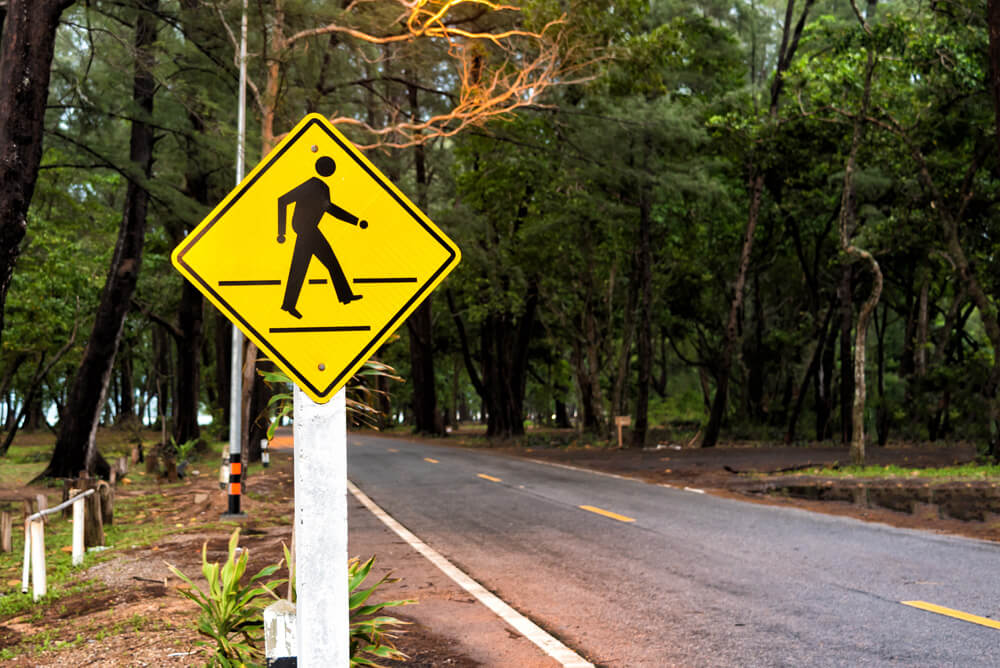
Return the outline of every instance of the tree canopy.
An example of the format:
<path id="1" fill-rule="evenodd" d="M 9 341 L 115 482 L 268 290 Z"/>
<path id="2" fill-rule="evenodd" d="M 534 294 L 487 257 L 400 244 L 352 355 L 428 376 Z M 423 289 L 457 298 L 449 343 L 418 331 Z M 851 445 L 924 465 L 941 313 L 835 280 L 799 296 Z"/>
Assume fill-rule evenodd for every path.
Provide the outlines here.
<path id="1" fill-rule="evenodd" d="M 306 113 L 321 113 L 338 126 L 461 246 L 464 260 L 435 297 L 377 356 L 406 379 L 381 400 L 382 426 L 407 425 L 438 433 L 459 421 L 482 421 L 492 437 L 520 436 L 531 423 L 570 428 L 607 438 L 618 415 L 632 415 L 631 445 L 655 445 L 680 426 L 701 434 L 704 445 L 748 438 L 884 443 L 896 439 L 974 439 L 994 458 L 1000 453 L 1000 286 L 995 277 L 1000 161 L 997 131 L 1000 13 L 983 2 L 784 0 L 525 1 L 502 6 L 482 0 L 382 0 L 334 3 L 311 0 L 249 0 L 249 164 L 253 164 Z M 96 419 L 106 424 L 165 422 L 178 441 L 226 431 L 229 327 L 169 266 L 168 253 L 233 185 L 240 1 L 178 0 L 47 2 L 53 34 L 52 62 L 35 62 L 47 101 L 36 129 L 7 120 L 8 99 L 0 93 L 0 142 L 15 133 L 36 138 L 40 160 L 0 179 L 0 194 L 31 205 L 0 222 L 0 251 L 14 266 L 8 290 L 0 273 L 3 307 L 0 382 L 5 432 L 47 424 L 62 433 L 92 339 L 101 333 L 101 293 L 109 289 L 126 218 L 142 226 L 134 290 L 127 293 L 103 381 L 86 380 L 86 393 L 106 394 Z M 45 31 L 18 15 L 20 1 L 6 6 L 3 45 L 15 31 Z M 1 51 L 0 78 L 16 57 Z"/>

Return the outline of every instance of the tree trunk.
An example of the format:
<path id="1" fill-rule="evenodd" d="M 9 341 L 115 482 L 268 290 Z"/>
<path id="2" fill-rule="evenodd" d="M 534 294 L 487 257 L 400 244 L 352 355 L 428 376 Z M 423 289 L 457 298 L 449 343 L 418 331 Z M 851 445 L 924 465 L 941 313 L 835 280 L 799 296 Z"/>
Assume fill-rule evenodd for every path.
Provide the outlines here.
<path id="1" fill-rule="evenodd" d="M 175 337 L 177 354 L 176 365 L 176 383 L 172 430 L 173 437 L 177 445 L 200 438 L 200 428 L 198 422 L 198 416 L 200 392 L 200 366 L 199 361 L 201 349 L 203 320 L 203 299 L 199 290 L 189 281 L 183 282 L 178 322 L 179 336 Z"/>
<path id="2" fill-rule="evenodd" d="M 139 112 L 131 123 L 130 158 L 138 173 L 129 180 L 126 191 L 124 210 L 115 250 L 90 337 L 80 366 L 73 380 L 62 425 L 50 463 L 39 477 L 69 477 L 82 471 L 107 477 L 110 467 L 97 451 L 95 439 L 98 423 L 104 404 L 115 357 L 141 265 L 149 195 L 143 185 L 152 172 L 154 135 L 151 119 L 156 82 L 151 72 L 152 62 L 151 48 L 156 38 L 155 14 L 158 8 L 158 0 L 140 0 L 135 32 L 135 61 L 133 99 Z"/>
<path id="3" fill-rule="evenodd" d="M 429 297 L 415 310 L 407 320 L 411 366 L 411 377 L 413 393 L 414 432 L 438 435 L 443 434 L 443 427 L 437 413 L 433 347 L 432 297 Z"/>
<path id="4" fill-rule="evenodd" d="M 44 122 L 56 33 L 61 14 L 74 0 L 10 0 L 6 4 L 0 48 L 0 334 L 4 324 L 4 306 L 14 267 L 26 229 L 26 217 L 32 198 L 42 153 Z"/>
<path id="5" fill-rule="evenodd" d="M 224 439 L 228 440 L 228 433 L 230 414 L 230 372 L 232 360 L 232 325 L 217 309 L 211 309 L 214 314 L 214 322 L 215 382 L 218 406 L 221 410 L 222 419 L 221 424 L 225 430 Z"/>
<path id="6" fill-rule="evenodd" d="M 712 447 L 716 445 L 727 405 L 731 370 L 739 336 L 738 321 L 743 303 L 745 285 L 752 252 L 754 236 L 759 219 L 765 174 L 751 156 L 750 176 L 748 180 L 749 202 L 748 216 L 735 278 L 733 285 L 733 294 L 724 333 L 723 349 L 716 374 L 716 391 L 701 447 Z M 805 5 L 793 30 L 795 0 L 787 0 L 783 33 L 770 94 L 769 117 L 776 118 L 783 86 L 783 75 L 788 68 L 794 55 L 814 0 L 806 0 Z"/>
<path id="7" fill-rule="evenodd" d="M 638 280 L 637 339 L 638 372 L 636 390 L 635 418 L 632 425 L 632 434 L 631 445 L 635 448 L 644 448 L 648 425 L 648 409 L 652 370 L 651 312 L 652 308 L 652 270 L 651 209 L 650 194 L 644 190 L 641 194 L 640 209 L 639 242 L 636 254 L 637 266 L 636 276 Z"/>
<path id="8" fill-rule="evenodd" d="M 427 299 L 411 314 L 407 321 L 410 354 L 413 398 L 414 432 L 436 435 L 445 435 L 444 425 L 438 412 L 434 363 L 434 351 L 432 305 L 432 295 L 428 295 Z M 417 193 L 417 206 L 424 210 L 428 209 L 427 192 L 429 183 L 424 146 L 419 144 L 413 148 L 415 182 Z M 418 100 L 418 88 L 414 82 L 406 86 L 412 121 L 418 123 L 421 116 Z"/>
<path id="9" fill-rule="evenodd" d="M 853 428 L 851 407 L 854 394 L 854 382 L 852 344 L 853 314 L 853 267 L 845 262 L 841 268 L 841 281 L 838 287 L 838 297 L 840 305 L 840 338 L 839 342 L 840 372 L 840 389 L 839 393 L 841 442 L 846 444 L 851 442 Z M 843 249 L 848 245 L 848 241 L 842 241 Z"/>
<path id="10" fill-rule="evenodd" d="M 864 418 L 866 398 L 865 368 L 867 327 L 881 295 L 883 279 L 879 264 L 871 253 L 852 244 L 851 240 L 856 224 L 857 201 L 854 177 L 857 156 L 866 120 L 876 60 L 873 51 L 868 47 L 860 114 L 855 118 L 851 146 L 845 170 L 841 207 L 840 236 L 842 250 L 848 255 L 868 263 L 873 275 L 872 291 L 860 309 L 855 335 L 853 380 L 854 394 L 851 413 L 852 417 L 850 447 L 852 463 L 858 466 L 865 465 L 866 453 Z M 867 24 L 863 21 L 863 28 L 869 32 Z M 869 2 L 869 9 L 873 9 L 874 3 Z M 846 405 L 841 409 L 846 413 Z"/>
<path id="11" fill-rule="evenodd" d="M 124 423 L 132 421 L 135 416 L 132 349 L 130 345 L 126 345 L 119 358 L 119 392 L 120 396 L 119 405 L 119 422 Z"/>

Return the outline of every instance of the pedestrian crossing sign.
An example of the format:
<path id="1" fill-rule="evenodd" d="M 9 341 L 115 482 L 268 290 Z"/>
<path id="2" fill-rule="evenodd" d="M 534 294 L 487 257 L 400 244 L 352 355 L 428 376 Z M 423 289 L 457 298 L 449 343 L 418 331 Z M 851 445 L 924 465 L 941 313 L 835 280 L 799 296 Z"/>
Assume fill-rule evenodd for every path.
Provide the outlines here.
<path id="1" fill-rule="evenodd" d="M 174 267 L 187 278 L 315 402 L 326 403 L 455 267 L 461 258 L 459 248 L 324 117 L 314 114 L 306 116 L 172 252 Z"/>

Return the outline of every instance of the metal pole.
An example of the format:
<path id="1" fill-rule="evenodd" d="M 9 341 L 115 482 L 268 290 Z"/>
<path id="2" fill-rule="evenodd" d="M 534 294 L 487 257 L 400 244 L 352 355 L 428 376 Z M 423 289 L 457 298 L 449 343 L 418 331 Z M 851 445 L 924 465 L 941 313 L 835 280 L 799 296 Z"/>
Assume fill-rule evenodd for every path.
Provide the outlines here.
<path id="1" fill-rule="evenodd" d="M 346 421 L 345 390 L 339 390 L 327 404 L 316 404 L 297 385 L 294 389 L 294 419 L 295 555 L 297 644 L 297 665 L 303 668 L 344 667 L 350 663 L 347 559 L 348 561 Z"/>
<path id="2" fill-rule="evenodd" d="M 241 491 L 241 483 L 242 391 L 243 337 L 241 331 L 233 324 L 231 340 L 231 372 L 229 468 L 228 500 L 227 511 L 223 516 L 244 516 L 240 509 Z M 244 0 L 241 27 L 238 123 L 238 135 L 236 165 L 236 183 L 238 184 L 244 179 L 245 163 L 246 116 L 246 68 L 247 12 L 248 0 Z"/>

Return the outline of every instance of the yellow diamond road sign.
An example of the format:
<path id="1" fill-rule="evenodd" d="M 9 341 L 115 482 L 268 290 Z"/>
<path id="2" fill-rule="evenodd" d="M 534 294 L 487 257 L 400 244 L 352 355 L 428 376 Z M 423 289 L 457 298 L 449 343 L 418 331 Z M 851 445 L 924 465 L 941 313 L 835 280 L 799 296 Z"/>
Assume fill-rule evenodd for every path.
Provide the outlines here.
<path id="1" fill-rule="evenodd" d="M 172 254 L 173 265 L 252 340 L 315 401 L 327 402 L 460 261 L 460 250 L 415 205 L 323 117 L 314 114 L 304 118 L 178 246 Z"/>

